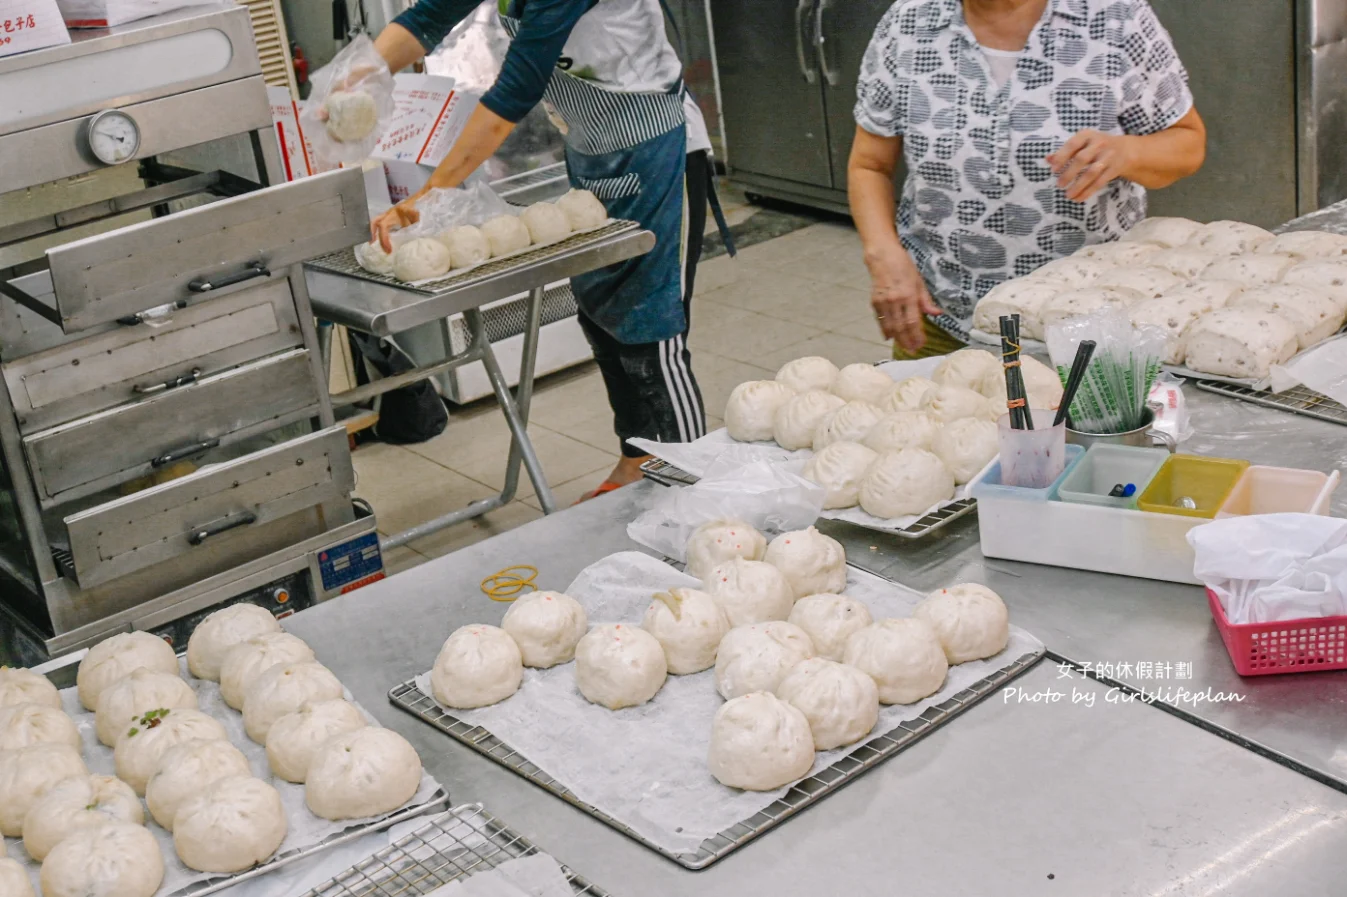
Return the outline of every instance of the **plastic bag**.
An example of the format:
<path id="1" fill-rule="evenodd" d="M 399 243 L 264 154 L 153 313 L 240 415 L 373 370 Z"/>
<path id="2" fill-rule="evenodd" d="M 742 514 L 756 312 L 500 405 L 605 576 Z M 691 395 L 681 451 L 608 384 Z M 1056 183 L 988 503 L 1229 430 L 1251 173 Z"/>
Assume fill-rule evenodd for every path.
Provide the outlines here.
<path id="1" fill-rule="evenodd" d="M 311 76 L 312 90 L 300 113 L 300 127 L 310 143 L 313 154 L 319 162 L 329 165 L 361 162 L 371 154 L 394 115 L 396 106 L 393 95 L 394 81 L 386 63 L 368 36 L 360 33 L 325 66 Z M 367 112 L 365 108 L 349 113 L 338 112 L 333 96 L 363 94 L 373 101 L 374 122 L 371 128 L 358 127 L 359 137 L 341 134 L 339 121 L 348 121 L 347 115 L 357 119 Z"/>
<path id="2" fill-rule="evenodd" d="M 416 202 L 416 209 L 420 214 L 420 219 L 416 224 L 404 230 L 420 235 L 432 236 L 458 226 L 469 225 L 479 226 L 489 220 L 501 215 L 517 215 L 521 210 L 508 204 L 484 180 L 473 180 L 460 187 L 434 189 Z"/>
<path id="3" fill-rule="evenodd" d="M 1157 327 L 1134 328 L 1125 308 L 1107 307 L 1096 311 L 1049 325 L 1045 335 L 1052 364 L 1061 376 L 1070 371 L 1079 343 L 1087 339 L 1095 341 L 1096 348 L 1070 410 L 1073 430 L 1088 433 L 1125 433 L 1144 425 L 1150 390 L 1160 371 L 1167 335 Z"/>
<path id="4" fill-rule="evenodd" d="M 743 520 L 769 536 L 803 528 L 815 523 L 822 510 L 826 489 L 800 476 L 804 461 L 778 462 L 757 460 L 721 469 L 692 486 L 669 488 L 657 496 L 652 506 L 629 524 L 627 532 L 631 539 L 680 562 L 686 560 L 686 544 L 696 527 L 709 521 L 728 518 Z"/>
<path id="5" fill-rule="evenodd" d="M 1161 371 L 1149 393 L 1149 404 L 1154 414 L 1153 428 L 1169 435 L 1177 445 L 1190 438 L 1194 433 L 1182 388 L 1184 380 L 1166 371 Z"/>

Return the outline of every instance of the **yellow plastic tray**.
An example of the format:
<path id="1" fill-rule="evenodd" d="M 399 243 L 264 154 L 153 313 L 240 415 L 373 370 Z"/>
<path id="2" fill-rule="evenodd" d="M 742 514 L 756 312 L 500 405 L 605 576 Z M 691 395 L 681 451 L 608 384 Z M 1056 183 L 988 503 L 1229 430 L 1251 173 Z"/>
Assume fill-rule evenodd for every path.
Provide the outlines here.
<path id="1" fill-rule="evenodd" d="M 1175 454 L 1166 459 L 1137 502 L 1137 508 L 1142 511 L 1211 519 L 1215 516 L 1250 463 L 1244 460 L 1212 458 L 1193 455 Z M 1176 503 L 1184 497 L 1192 498 L 1197 507 L 1193 509 L 1181 507 Z"/>

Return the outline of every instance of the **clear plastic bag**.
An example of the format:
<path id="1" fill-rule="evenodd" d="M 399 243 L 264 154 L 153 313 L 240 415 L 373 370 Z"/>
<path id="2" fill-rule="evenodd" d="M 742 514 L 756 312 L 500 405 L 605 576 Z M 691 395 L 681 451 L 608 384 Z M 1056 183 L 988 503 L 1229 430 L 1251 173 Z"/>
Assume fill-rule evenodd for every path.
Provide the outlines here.
<path id="1" fill-rule="evenodd" d="M 312 75 L 312 91 L 300 113 L 300 125 L 318 162 L 328 165 L 357 163 L 367 159 L 395 114 L 394 79 L 386 63 L 368 36 L 360 33 L 329 64 Z M 370 110 L 368 101 L 351 102 L 352 95 L 366 95 L 372 103 L 374 119 L 371 128 L 363 126 Z M 338 112 L 338 101 L 360 108 Z M 356 127 L 360 136 L 356 137 L 349 131 L 343 134 L 342 127 Z"/>
<path id="2" fill-rule="evenodd" d="M 679 562 L 686 560 L 685 545 L 697 526 L 713 520 L 731 518 L 745 521 L 769 536 L 804 528 L 816 522 L 822 510 L 827 490 L 800 475 L 804 461 L 779 462 L 756 460 L 743 464 L 719 464 L 713 473 L 691 486 L 661 491 L 650 508 L 630 523 L 627 530 L 630 538 Z"/>
<path id="3" fill-rule="evenodd" d="M 429 236 L 441 233 L 454 227 L 466 225 L 479 226 L 489 220 L 501 215 L 517 215 L 521 210 L 509 205 L 483 180 L 472 180 L 457 188 L 445 188 L 433 189 L 416 203 L 416 209 L 420 214 L 420 220 L 406 231 L 415 230 L 417 234 Z"/>
<path id="4" fill-rule="evenodd" d="M 1083 340 L 1094 340 L 1096 348 L 1070 410 L 1073 429 L 1086 433 L 1123 433 L 1143 426 L 1151 387 L 1159 374 L 1167 337 L 1163 329 L 1148 327 L 1134 328 L 1125 308 L 1108 307 L 1049 325 L 1045 335 L 1051 361 L 1059 374 L 1070 369 L 1078 346 Z"/>

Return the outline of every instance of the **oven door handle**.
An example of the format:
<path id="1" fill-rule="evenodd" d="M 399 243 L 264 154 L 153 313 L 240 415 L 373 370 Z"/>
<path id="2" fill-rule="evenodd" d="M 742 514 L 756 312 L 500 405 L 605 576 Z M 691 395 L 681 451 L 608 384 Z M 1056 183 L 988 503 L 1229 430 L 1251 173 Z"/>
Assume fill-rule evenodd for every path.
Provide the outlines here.
<path id="1" fill-rule="evenodd" d="M 825 33 L 825 16 L 831 4 L 831 0 L 820 0 L 815 18 L 814 39 L 819 64 L 824 79 L 828 86 L 836 87 L 840 80 L 838 72 L 830 66 L 829 62 Z"/>
<path id="2" fill-rule="evenodd" d="M 206 452 L 218 447 L 220 443 L 220 439 L 213 439 L 170 451 L 151 460 L 151 466 L 155 470 Z"/>
<path id="3" fill-rule="evenodd" d="M 150 395 L 178 388 L 198 382 L 203 375 L 203 371 L 199 368 L 195 368 L 189 373 L 165 382 L 150 384 L 138 384 L 133 386 L 133 392 L 138 395 Z"/>
<path id="4" fill-rule="evenodd" d="M 243 270 L 230 275 L 226 275 L 216 280 L 200 278 L 195 279 L 188 283 L 188 290 L 193 293 L 204 293 L 216 290 L 258 277 L 268 277 L 271 273 L 263 261 L 259 260 L 251 263 Z"/>
<path id="5" fill-rule="evenodd" d="M 795 15 L 795 34 L 799 67 L 807 83 L 812 84 L 816 82 L 818 73 L 817 69 L 810 66 L 806 57 L 805 22 L 807 13 L 814 4 L 814 0 L 798 0 Z"/>
<path id="6" fill-rule="evenodd" d="M 215 521 L 193 530 L 189 534 L 187 538 L 188 543 L 193 546 L 200 546 L 210 538 L 235 529 L 255 524 L 259 519 L 257 514 L 250 511 L 235 517 L 225 518 Z"/>

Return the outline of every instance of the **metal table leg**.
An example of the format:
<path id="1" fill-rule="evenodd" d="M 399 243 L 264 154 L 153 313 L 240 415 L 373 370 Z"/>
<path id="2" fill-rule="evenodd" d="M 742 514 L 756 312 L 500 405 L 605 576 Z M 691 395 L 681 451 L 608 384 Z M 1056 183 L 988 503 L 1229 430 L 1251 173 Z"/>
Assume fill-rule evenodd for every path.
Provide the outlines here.
<path id="1" fill-rule="evenodd" d="M 526 434 L 535 374 L 537 350 L 540 336 L 541 318 L 544 288 L 536 288 L 529 293 L 520 368 L 519 383 L 515 398 L 522 430 Z M 531 466 L 529 459 L 532 449 L 531 442 L 526 439 L 522 442 L 516 437 L 512 442 L 506 470 L 506 490 L 512 494 L 516 486 L 521 455 L 545 515 L 556 511 L 555 500 L 535 457 Z M 489 374 L 496 361 L 493 356 L 488 364 Z M 498 370 L 491 375 L 494 387 L 499 374 Z M 501 395 L 502 389 L 496 388 L 497 396 Z M 502 408 L 506 404 L 502 398 Z"/>

